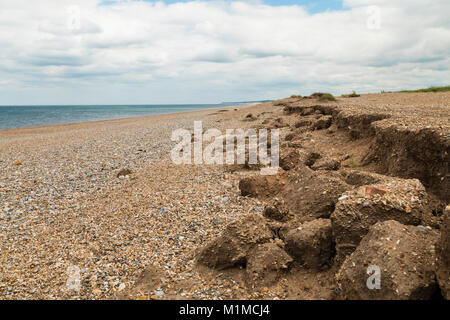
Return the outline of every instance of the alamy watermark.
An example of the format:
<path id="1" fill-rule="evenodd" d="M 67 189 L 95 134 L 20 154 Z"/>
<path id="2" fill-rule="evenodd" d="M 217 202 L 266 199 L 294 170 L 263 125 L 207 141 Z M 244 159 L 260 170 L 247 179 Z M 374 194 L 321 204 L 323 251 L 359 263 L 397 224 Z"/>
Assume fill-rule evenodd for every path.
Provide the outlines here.
<path id="1" fill-rule="evenodd" d="M 369 277 L 366 282 L 367 288 L 370 290 L 380 290 L 381 288 L 381 270 L 379 266 L 374 265 L 370 265 L 367 270 L 367 275 L 368 273 Z"/>
<path id="2" fill-rule="evenodd" d="M 66 8 L 68 16 L 66 24 L 68 29 L 72 31 L 79 30 L 81 29 L 81 10 L 79 6 L 77 5 L 72 5 Z"/>
<path id="3" fill-rule="evenodd" d="M 81 271 L 79 267 L 74 265 L 70 265 L 72 266 L 69 266 L 66 272 L 68 276 L 68 278 L 66 282 L 66 285 L 69 290 L 78 291 L 80 290 L 81 286 L 81 274 L 80 276 Z"/>
<path id="4" fill-rule="evenodd" d="M 270 130 L 266 129 L 249 129 L 245 131 L 242 129 L 227 129 L 225 136 L 219 129 L 209 129 L 203 132 L 203 125 L 201 121 L 195 121 L 193 135 L 191 131 L 184 129 L 178 129 L 172 132 L 172 141 L 178 142 L 171 152 L 171 158 L 174 163 L 178 165 L 183 164 L 225 164 L 229 165 L 236 164 L 242 164 L 261 165 L 261 175 L 274 175 L 278 173 L 279 165 L 279 129 L 274 129 Z M 247 154 L 247 140 L 248 142 L 248 157 Z"/>
<path id="5" fill-rule="evenodd" d="M 366 21 L 366 27 L 371 30 L 377 30 L 381 29 L 381 8 L 378 6 L 372 5 L 374 6 L 371 6 L 367 7 L 366 11 L 368 17 Z"/>

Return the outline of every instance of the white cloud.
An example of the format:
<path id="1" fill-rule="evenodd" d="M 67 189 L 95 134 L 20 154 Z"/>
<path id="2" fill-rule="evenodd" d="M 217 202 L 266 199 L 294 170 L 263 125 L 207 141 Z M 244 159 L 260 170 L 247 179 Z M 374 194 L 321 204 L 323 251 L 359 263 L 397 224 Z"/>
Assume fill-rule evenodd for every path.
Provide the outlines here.
<path id="1" fill-rule="evenodd" d="M 446 0 L 372 0 L 344 0 L 347 10 L 310 14 L 300 6 L 266 6 L 257 1 L 236 2 L 222 1 L 177 3 L 170 5 L 137 1 L 119 1 L 114 5 L 100 5 L 100 1 L 91 0 L 73 1 L 40 0 L 36 1 L 0 0 L 0 104 L 92 103 L 197 103 L 230 100 L 277 98 L 296 93 L 307 93 L 318 90 L 340 93 L 353 91 L 374 91 L 441 84 L 446 84 L 450 78 L 450 2 Z M 380 8 L 380 29 L 367 28 L 368 5 Z"/>

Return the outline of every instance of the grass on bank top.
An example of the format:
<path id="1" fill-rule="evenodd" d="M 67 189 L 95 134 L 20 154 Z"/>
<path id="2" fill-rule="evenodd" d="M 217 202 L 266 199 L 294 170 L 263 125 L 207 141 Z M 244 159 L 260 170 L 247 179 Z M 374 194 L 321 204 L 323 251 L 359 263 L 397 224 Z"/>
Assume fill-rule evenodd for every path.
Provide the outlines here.
<path id="1" fill-rule="evenodd" d="M 445 92 L 450 91 L 450 85 L 446 86 L 433 86 L 426 88 L 411 90 L 388 91 L 382 90 L 381 93 L 404 93 L 437 92 Z M 329 93 L 315 92 L 309 96 L 303 97 L 300 95 L 292 95 L 291 98 L 301 99 L 312 98 L 317 98 L 321 101 L 336 101 L 336 99 L 333 95 Z M 342 94 L 342 97 L 348 97 L 352 98 L 361 96 L 354 91 L 350 94 Z"/>
<path id="2" fill-rule="evenodd" d="M 360 94 L 357 94 L 356 91 L 352 91 L 352 93 L 350 94 L 343 94 L 340 96 L 344 97 L 351 98 L 357 97 L 360 97 Z"/>
<path id="3" fill-rule="evenodd" d="M 319 101 L 336 101 L 336 99 L 332 94 L 328 93 L 320 93 L 319 97 Z"/>
<path id="4" fill-rule="evenodd" d="M 316 92 L 308 96 L 306 96 L 304 97 L 300 95 L 291 95 L 290 99 L 291 98 L 300 99 L 308 99 L 315 98 L 320 100 L 318 101 L 336 101 L 336 99 L 333 95 L 329 93 Z"/>
<path id="5" fill-rule="evenodd" d="M 448 86 L 442 86 L 438 87 L 434 86 L 431 87 L 414 90 L 404 90 L 396 91 L 392 92 L 392 91 L 387 92 L 383 90 L 382 93 L 409 93 L 428 92 L 443 92 L 450 91 L 450 85 Z"/>

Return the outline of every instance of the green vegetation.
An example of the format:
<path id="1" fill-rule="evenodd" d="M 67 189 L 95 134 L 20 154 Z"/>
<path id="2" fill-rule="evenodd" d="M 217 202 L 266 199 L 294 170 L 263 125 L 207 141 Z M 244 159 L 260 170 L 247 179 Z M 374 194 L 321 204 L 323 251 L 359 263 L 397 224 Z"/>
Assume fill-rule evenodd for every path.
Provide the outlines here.
<path id="1" fill-rule="evenodd" d="M 441 92 L 450 91 L 450 84 L 449 86 L 445 86 L 437 87 L 433 86 L 428 88 L 419 89 L 415 90 L 407 90 L 397 91 L 400 92 Z"/>
<path id="2" fill-rule="evenodd" d="M 336 99 L 332 94 L 328 93 L 322 93 L 319 97 L 319 101 L 336 101 Z"/>
<path id="3" fill-rule="evenodd" d="M 353 90 L 351 94 L 342 94 L 342 97 L 351 98 L 355 97 L 359 97 L 361 96 L 354 91 Z"/>
<path id="4" fill-rule="evenodd" d="M 343 165 L 346 167 L 348 167 L 355 168 L 359 166 L 358 162 L 351 156 L 350 158 L 344 161 Z"/>
<path id="5" fill-rule="evenodd" d="M 426 88 L 419 89 L 413 90 L 409 90 L 389 91 L 381 90 L 380 94 L 391 93 L 409 93 L 432 92 L 445 92 L 450 91 L 450 85 L 446 86 L 433 86 Z M 319 92 L 315 92 L 309 96 L 302 97 L 301 95 L 293 95 L 289 98 L 302 99 L 306 99 L 317 98 L 321 101 L 336 101 L 336 98 L 332 94 L 328 93 Z M 350 94 L 342 94 L 341 97 L 348 98 L 360 97 L 360 94 L 357 94 L 355 90 Z"/>
<path id="6" fill-rule="evenodd" d="M 311 94 L 310 98 L 318 98 L 320 102 L 321 101 L 336 101 L 335 97 L 333 95 L 329 93 L 316 92 L 312 94 Z"/>
<path id="7" fill-rule="evenodd" d="M 439 87 L 433 86 L 431 87 L 414 90 L 407 90 L 393 91 L 389 91 L 381 90 L 381 93 L 409 93 L 428 92 L 443 92 L 450 91 L 450 86 L 441 86 Z"/>

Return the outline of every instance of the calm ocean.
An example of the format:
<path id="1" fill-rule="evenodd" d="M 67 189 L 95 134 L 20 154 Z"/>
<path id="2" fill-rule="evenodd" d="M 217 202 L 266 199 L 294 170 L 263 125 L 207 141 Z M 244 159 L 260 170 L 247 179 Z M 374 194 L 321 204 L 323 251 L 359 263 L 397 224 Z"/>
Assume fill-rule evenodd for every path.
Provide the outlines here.
<path id="1" fill-rule="evenodd" d="M 224 104 L 182 105 L 126 105 L 76 106 L 0 106 L 0 129 L 18 128 L 47 125 L 72 123 L 92 121 L 133 117 L 139 116 L 161 114 L 181 112 L 214 108 L 227 107 L 237 105 L 240 103 L 222 103 Z"/>

